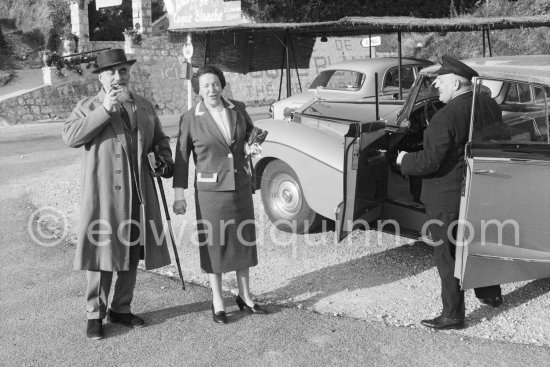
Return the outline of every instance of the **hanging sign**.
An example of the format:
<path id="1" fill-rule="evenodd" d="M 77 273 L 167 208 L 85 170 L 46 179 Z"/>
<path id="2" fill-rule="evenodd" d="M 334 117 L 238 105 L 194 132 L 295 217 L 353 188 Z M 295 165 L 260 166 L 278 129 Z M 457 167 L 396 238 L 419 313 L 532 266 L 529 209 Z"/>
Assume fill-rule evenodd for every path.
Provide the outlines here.
<path id="1" fill-rule="evenodd" d="M 116 6 L 120 6 L 122 4 L 122 0 L 95 0 L 96 6 L 96 10 L 99 10 L 100 8 Z"/>
<path id="2" fill-rule="evenodd" d="M 381 37 L 379 36 L 371 36 L 373 37 L 368 38 L 370 37 L 363 38 L 361 41 L 361 46 L 365 48 L 377 46 L 380 46 L 381 44 Z"/>
<path id="3" fill-rule="evenodd" d="M 232 25 L 241 24 L 241 1 L 204 0 L 164 0 L 165 5 L 169 22 L 169 29 L 209 27 Z"/>

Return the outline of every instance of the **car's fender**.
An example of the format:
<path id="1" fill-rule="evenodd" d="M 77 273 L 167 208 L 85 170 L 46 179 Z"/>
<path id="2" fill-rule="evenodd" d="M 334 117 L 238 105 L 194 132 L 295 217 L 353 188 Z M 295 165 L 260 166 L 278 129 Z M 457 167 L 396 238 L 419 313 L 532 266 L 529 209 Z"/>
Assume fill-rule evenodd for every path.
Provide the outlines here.
<path id="1" fill-rule="evenodd" d="M 269 119 L 254 122 L 256 126 L 269 132 L 265 141 L 262 145 L 262 151 L 261 158 L 253 161 L 256 178 L 256 187 L 258 187 L 264 170 L 268 163 L 275 159 L 281 160 L 291 167 L 299 179 L 307 203 L 314 211 L 330 219 L 335 219 L 335 209 L 342 200 L 343 186 L 342 176 L 343 168 L 343 149 L 344 137 L 328 130 L 324 130 L 282 120 Z"/>

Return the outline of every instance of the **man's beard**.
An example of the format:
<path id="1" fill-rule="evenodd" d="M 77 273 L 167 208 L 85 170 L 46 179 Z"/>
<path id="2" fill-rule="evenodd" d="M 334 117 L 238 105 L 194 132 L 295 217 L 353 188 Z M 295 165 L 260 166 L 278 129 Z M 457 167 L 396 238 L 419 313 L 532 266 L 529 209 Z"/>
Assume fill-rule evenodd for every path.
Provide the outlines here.
<path id="1" fill-rule="evenodd" d="M 131 94 L 127 86 L 121 86 L 122 90 L 118 95 L 117 93 L 116 100 L 120 103 L 129 102 L 133 102 L 133 99 L 131 98 Z"/>

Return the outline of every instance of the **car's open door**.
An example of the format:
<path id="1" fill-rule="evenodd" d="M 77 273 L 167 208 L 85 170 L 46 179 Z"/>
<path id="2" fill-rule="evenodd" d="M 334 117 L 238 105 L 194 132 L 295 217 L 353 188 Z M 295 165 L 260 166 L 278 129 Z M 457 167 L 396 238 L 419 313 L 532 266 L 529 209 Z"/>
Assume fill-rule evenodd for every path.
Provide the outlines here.
<path id="1" fill-rule="evenodd" d="M 465 184 L 462 196 L 458 229 L 455 274 L 464 289 L 520 281 L 550 277 L 550 141 L 548 135 L 548 115 L 545 101 L 538 109 L 531 105 L 532 116 L 524 108 L 519 117 L 504 110 L 503 127 L 497 132 L 494 125 L 489 129 L 494 136 L 475 136 L 482 131 L 473 125 L 472 137 L 466 148 L 466 161 Z M 512 114 L 512 121 L 506 118 Z"/>
<path id="2" fill-rule="evenodd" d="M 345 137 L 344 150 L 343 195 L 343 202 L 338 206 L 336 214 L 336 233 L 338 241 L 342 240 L 356 227 L 360 225 L 366 225 L 380 215 L 386 191 L 387 171 L 387 161 L 385 149 L 385 123 L 380 121 L 364 123 L 357 123 L 351 124 L 348 132 Z"/>

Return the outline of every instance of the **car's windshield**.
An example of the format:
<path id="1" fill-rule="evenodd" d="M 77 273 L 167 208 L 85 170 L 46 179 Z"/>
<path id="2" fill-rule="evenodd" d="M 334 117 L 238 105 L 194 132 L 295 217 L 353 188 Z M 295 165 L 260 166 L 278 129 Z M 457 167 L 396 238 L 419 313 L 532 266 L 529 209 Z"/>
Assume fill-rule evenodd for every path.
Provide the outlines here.
<path id="1" fill-rule="evenodd" d="M 433 76 L 423 75 L 419 82 L 420 84 L 419 91 L 416 98 L 416 102 L 420 102 L 426 99 L 437 97 L 439 95 L 438 90 L 435 88 L 434 83 L 437 76 Z"/>
<path id="2" fill-rule="evenodd" d="M 325 70 L 316 77 L 308 89 L 315 89 L 319 87 L 332 90 L 339 90 L 356 91 L 360 89 L 365 79 L 365 74 L 356 71 L 344 70 Z"/>

